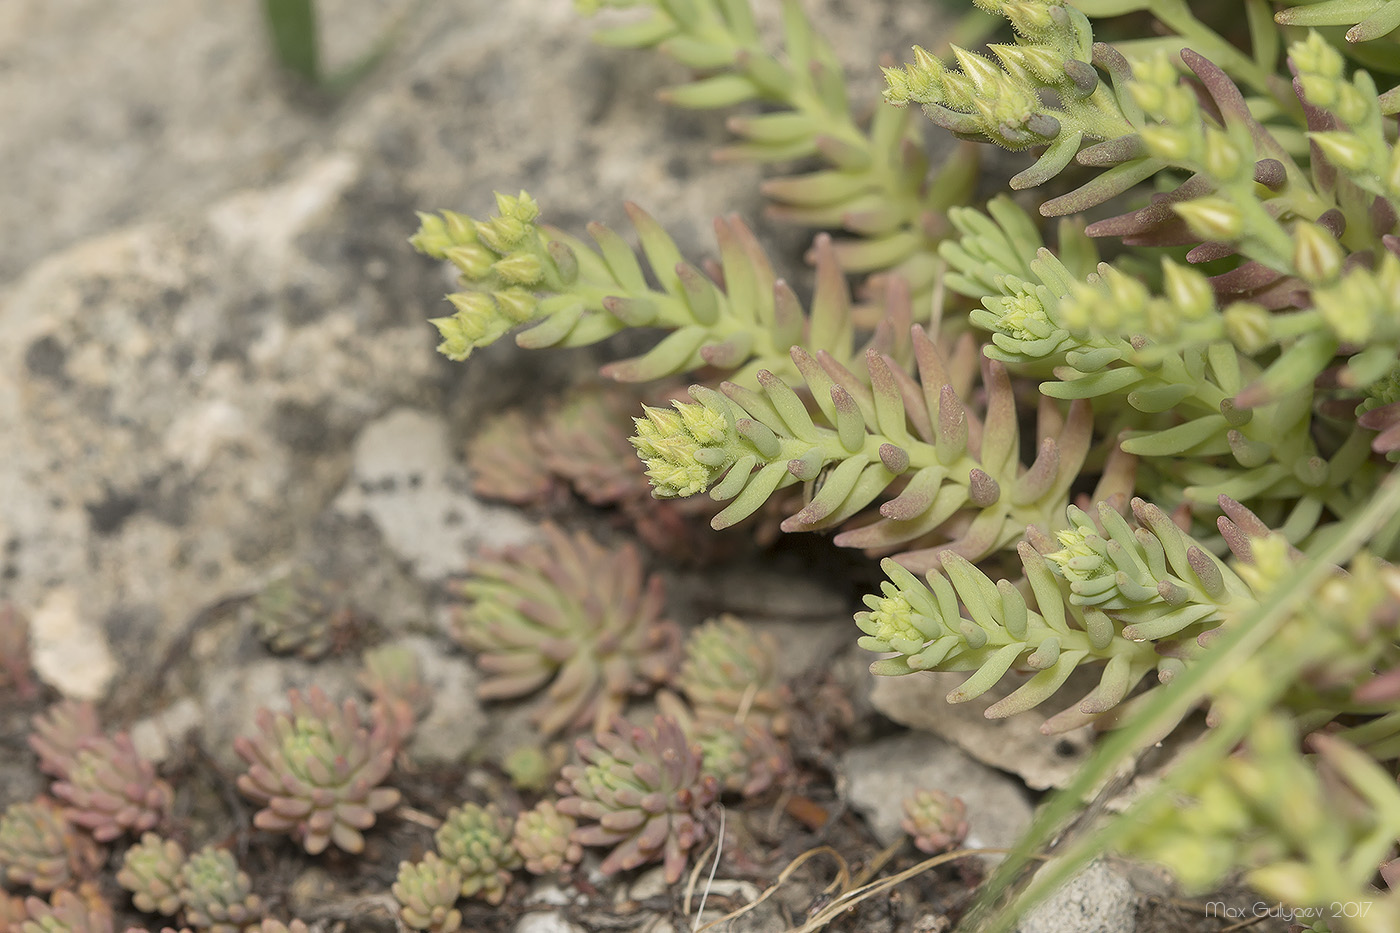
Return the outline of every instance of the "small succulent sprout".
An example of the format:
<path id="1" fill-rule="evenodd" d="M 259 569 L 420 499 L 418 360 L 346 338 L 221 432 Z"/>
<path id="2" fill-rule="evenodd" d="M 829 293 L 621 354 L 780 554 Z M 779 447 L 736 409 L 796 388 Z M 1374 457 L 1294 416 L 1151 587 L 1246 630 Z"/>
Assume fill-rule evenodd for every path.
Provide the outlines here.
<path id="1" fill-rule="evenodd" d="M 571 837 L 578 824 L 573 818 L 560 812 L 552 801 L 544 800 L 531 809 L 520 814 L 515 821 L 512 844 L 523 860 L 525 869 L 533 875 L 547 875 L 559 873 L 576 865 L 582 859 L 582 846 Z"/>
<path id="2" fill-rule="evenodd" d="M 250 607 L 251 619 L 267 649 L 277 654 L 293 654 L 307 661 L 317 660 L 334 650 L 347 632 L 353 619 L 353 611 L 349 606 L 340 587 L 309 566 L 302 565 L 271 582 L 258 593 Z"/>
<path id="3" fill-rule="evenodd" d="M 432 693 L 423 681 L 418 657 L 409 646 L 398 644 L 389 644 L 366 650 L 362 656 L 363 667 L 357 677 L 360 687 L 372 697 L 371 718 L 384 717 L 393 725 L 397 745 L 402 746 L 413 732 L 416 722 L 422 718 L 432 706 Z"/>
<path id="4" fill-rule="evenodd" d="M 91 839 L 76 830 L 65 818 L 62 810 L 55 801 L 39 796 L 32 801 L 10 804 L 0 816 L 0 878 L 14 885 L 24 885 L 42 893 L 64 887 L 74 880 L 88 875 L 101 863 L 102 855 Z"/>
<path id="5" fill-rule="evenodd" d="M 455 623 L 458 640 L 478 653 L 477 664 L 487 675 L 478 692 L 487 700 L 523 696 L 549 685 L 535 718 L 543 732 L 550 735 L 570 726 L 595 726 L 620 711 L 629 696 L 646 693 L 670 677 L 680 657 L 680 633 L 676 624 L 662 617 L 664 594 L 660 576 L 644 574 L 639 553 L 631 543 L 612 551 L 581 532 L 570 536 L 551 524 L 544 526 L 544 541 L 507 549 L 495 559 L 481 563 L 459 591 L 471 601 L 458 612 Z"/>
<path id="6" fill-rule="evenodd" d="M 526 791 L 542 791 L 550 786 L 567 756 L 567 751 L 561 743 L 553 743 L 546 746 L 538 744 L 523 744 L 512 749 L 504 756 L 501 765 L 515 788 Z"/>
<path id="7" fill-rule="evenodd" d="M 85 884 L 76 892 L 66 889 L 56 891 L 48 902 L 36 897 L 29 897 L 25 903 L 28 920 L 16 924 L 9 928 L 19 933 L 113 933 L 115 928 L 112 910 L 96 889 Z"/>
<path id="8" fill-rule="evenodd" d="M 676 720 L 659 715 L 649 730 L 616 718 L 610 729 L 578 742 L 577 750 L 581 763 L 566 765 L 556 789 L 562 796 L 557 810 L 583 822 L 571 837 L 584 846 L 612 846 L 600 867 L 606 875 L 648 863 L 662 860 L 667 883 L 675 883 L 682 876 L 690 849 L 701 843 L 707 834 L 705 813 L 718 794 L 719 780 L 704 771 L 702 748 L 688 740 Z"/>
<path id="9" fill-rule="evenodd" d="M 780 650 L 776 639 L 769 633 L 759 633 L 734 615 L 725 614 L 707 622 L 690 633 L 685 645 L 685 657 L 675 684 L 698 711 L 713 711 L 733 718 L 763 720 L 776 735 L 786 732 L 791 695 L 779 678 L 776 663 Z"/>
<path id="10" fill-rule="evenodd" d="M 182 867 L 177 879 L 180 899 L 184 907 L 184 917 L 187 924 L 207 933 L 239 933 L 259 920 L 264 910 L 260 897 L 252 893 L 250 877 L 239 868 L 232 854 L 226 850 L 208 846 L 191 855 Z"/>
<path id="11" fill-rule="evenodd" d="M 39 758 L 40 769 L 49 775 L 62 779 L 66 778 L 76 759 L 79 750 L 89 743 L 102 737 L 103 733 L 94 705 L 90 702 L 67 699 L 55 704 L 31 719 L 32 729 L 27 742 Z"/>
<path id="12" fill-rule="evenodd" d="M 154 765 L 139 755 L 128 733 L 121 732 L 112 737 L 103 737 L 90 742 L 78 752 L 65 780 L 55 781 L 52 792 L 68 804 L 67 817 L 70 822 L 88 829 L 96 840 L 104 843 L 127 833 L 139 833 L 153 828 L 169 815 L 174 793 L 168 783 L 157 777 Z"/>
<path id="13" fill-rule="evenodd" d="M 138 909 L 144 912 L 172 916 L 178 912 L 182 903 L 179 891 L 179 876 L 186 860 L 186 853 L 178 843 L 149 832 L 142 835 L 140 842 L 130 847 L 123 856 L 123 865 L 116 875 L 117 882 L 132 894 L 132 901 Z"/>
<path id="14" fill-rule="evenodd" d="M 10 603 L 0 604 L 0 689 L 8 687 L 22 700 L 32 699 L 37 693 L 37 688 L 31 675 L 30 660 L 29 626 L 26 618 Z"/>
<path id="15" fill-rule="evenodd" d="M 236 781 L 244 795 L 265 806 L 254 816 L 254 825 L 261 829 L 288 833 L 299 839 L 309 854 L 319 854 L 331 843 L 348 852 L 358 853 L 365 847 L 362 832 L 374 825 L 377 815 L 395 806 L 401 798 L 398 790 L 380 786 L 390 773 L 397 746 L 392 724 L 382 715 L 373 715 L 368 728 L 362 721 L 357 703 L 348 699 L 337 708 L 319 688 L 312 687 L 304 697 L 296 689 L 289 692 L 291 712 L 274 713 L 265 707 L 257 714 L 258 735 L 235 739 L 235 750 L 250 766 Z"/>
<path id="16" fill-rule="evenodd" d="M 400 863 L 396 881 L 392 887 L 393 894 L 400 905 L 400 917 L 408 927 L 433 933 L 452 933 L 460 928 L 462 921 L 461 912 L 454 906 L 461 894 L 462 874 L 454 862 L 442 860 L 436 853 L 428 852 L 420 862 L 404 861 Z"/>
<path id="17" fill-rule="evenodd" d="M 437 849 L 443 858 L 455 865 L 461 876 L 460 894 L 464 897 L 479 897 L 494 906 L 503 900 L 513 872 L 522 862 L 511 843 L 512 821 L 493 804 L 484 807 L 468 803 L 451 810 L 435 834 Z"/>
<path id="18" fill-rule="evenodd" d="M 929 854 L 938 854 L 952 850 L 962 843 L 969 830 L 965 805 L 962 799 L 936 789 L 920 789 L 902 801 L 904 815 L 901 821 L 901 826 L 919 850 Z"/>

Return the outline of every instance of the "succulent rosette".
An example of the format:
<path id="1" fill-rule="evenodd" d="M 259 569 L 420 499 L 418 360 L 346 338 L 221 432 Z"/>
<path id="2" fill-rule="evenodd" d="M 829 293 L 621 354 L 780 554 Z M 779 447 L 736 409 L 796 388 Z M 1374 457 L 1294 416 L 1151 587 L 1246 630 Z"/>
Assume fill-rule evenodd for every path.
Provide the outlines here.
<path id="1" fill-rule="evenodd" d="M 644 574 L 637 548 L 630 544 L 611 551 L 581 532 L 570 537 L 553 525 L 544 526 L 545 541 L 512 548 L 478 566 L 460 590 L 470 601 L 456 618 L 457 639 L 477 653 L 477 665 L 487 674 L 478 692 L 487 700 L 524 696 L 548 685 L 536 716 L 542 731 L 552 734 L 570 726 L 597 727 L 619 712 L 629 696 L 646 693 L 671 676 L 679 659 L 680 637 L 678 626 L 662 617 L 664 595 L 660 576 Z"/>
<path id="2" fill-rule="evenodd" d="M 179 890 L 179 877 L 186 860 L 186 852 L 177 842 L 163 838 L 153 833 L 145 833 L 139 842 L 128 849 L 123 857 L 123 866 L 116 875 L 118 883 L 132 894 L 132 901 L 138 909 L 144 912 L 172 916 L 178 912 L 182 903 Z"/>
<path id="3" fill-rule="evenodd" d="M 11 804 L 0 817 L 0 877 L 14 885 L 25 885 L 36 891 L 49 892 L 66 886 L 73 880 L 90 874 L 101 862 L 102 855 L 90 838 L 75 829 L 65 818 L 62 808 L 49 798 L 39 797 L 31 801 Z"/>
<path id="4" fill-rule="evenodd" d="M 186 923 L 208 933 L 240 933 L 248 926 L 257 922 L 263 911 L 261 899 L 252 892 L 249 876 L 239 868 L 231 852 L 210 846 L 204 848 L 190 856 L 181 869 L 177 881 Z"/>
<path id="5" fill-rule="evenodd" d="M 512 821 L 493 804 L 484 807 L 468 803 L 451 810 L 435 834 L 436 848 L 442 857 L 456 866 L 461 876 L 460 894 L 464 897 L 478 897 L 494 905 L 502 901 L 514 870 L 520 866 L 522 860 L 511 844 Z"/>
<path id="6" fill-rule="evenodd" d="M 690 850 L 706 837 L 705 811 L 718 795 L 719 781 L 704 770 L 702 748 L 688 741 L 680 725 L 673 719 L 658 715 L 651 730 L 630 724 L 618 717 L 608 730 L 578 742 L 577 751 L 582 763 L 565 766 L 556 790 L 563 796 L 557 805 L 559 812 L 582 821 L 570 838 L 585 846 L 612 846 L 601 867 L 604 874 L 631 869 L 653 861 L 663 861 L 667 883 L 675 883 L 682 875 Z"/>
<path id="7" fill-rule="evenodd" d="M 169 815 L 174 793 L 169 784 L 156 776 L 154 765 L 139 755 L 128 733 L 122 732 L 110 738 L 104 736 L 90 741 L 77 752 L 66 778 L 53 784 L 53 792 L 68 804 L 67 817 L 70 822 L 88 829 L 97 841 L 109 841 L 127 833 L 138 833 L 152 829 Z"/>
<path id="8" fill-rule="evenodd" d="M 357 704 L 348 698 L 341 707 L 335 706 L 319 688 L 312 687 L 304 697 L 296 690 L 290 691 L 290 712 L 274 713 L 265 707 L 257 715 L 258 735 L 236 739 L 235 750 L 249 765 L 249 771 L 238 777 L 237 786 L 247 797 L 266 806 L 254 816 L 254 825 L 261 829 L 288 833 L 299 839 L 309 854 L 319 854 L 332 843 L 347 852 L 358 853 L 365 847 L 362 832 L 374 825 L 377 815 L 395 806 L 401 798 L 398 790 L 380 786 L 391 770 L 398 742 L 393 727 L 383 715 L 373 716 L 368 728 L 363 724 Z"/>
<path id="9" fill-rule="evenodd" d="M 453 862 L 444 860 L 431 851 L 419 862 L 401 861 L 392 891 L 401 908 L 400 917 L 408 927 L 433 933 L 451 933 L 460 928 L 462 921 L 461 912 L 454 906 L 459 897 L 462 884 L 462 873 Z"/>
<path id="10" fill-rule="evenodd" d="M 274 580 L 259 592 L 249 609 L 251 620 L 268 649 L 277 654 L 293 654 L 305 660 L 315 660 L 328 654 L 336 647 L 352 616 L 341 588 L 308 566 L 298 566 L 287 575 Z"/>
<path id="11" fill-rule="evenodd" d="M 532 809 L 519 814 L 515 822 L 512 844 L 524 861 L 524 868 L 533 875 L 555 874 L 576 865 L 582 857 L 582 846 L 571 837 L 578 824 L 573 818 L 559 811 L 553 802 L 544 799 Z"/>
<path id="12" fill-rule="evenodd" d="M 676 683 L 692 705 L 698 709 L 765 720 L 776 735 L 786 731 L 790 697 L 778 674 L 776 664 L 781 649 L 772 634 L 758 632 L 734 615 L 724 614 L 705 623 L 690 634 L 685 645 L 685 656 Z"/>

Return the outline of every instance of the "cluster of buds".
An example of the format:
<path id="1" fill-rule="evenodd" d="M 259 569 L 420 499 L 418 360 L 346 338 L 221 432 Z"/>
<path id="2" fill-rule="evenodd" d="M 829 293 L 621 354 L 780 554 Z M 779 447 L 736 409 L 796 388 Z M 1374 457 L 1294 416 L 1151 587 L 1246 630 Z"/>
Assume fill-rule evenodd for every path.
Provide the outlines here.
<path id="1" fill-rule="evenodd" d="M 461 927 L 462 915 L 455 905 L 461 893 L 463 875 L 454 862 L 444 860 L 431 851 L 419 862 L 404 861 L 400 863 L 396 880 L 392 887 L 392 893 L 400 905 L 400 917 L 408 927 L 433 933 L 453 933 Z"/>
<path id="2" fill-rule="evenodd" d="M 1085 138 L 1105 140 L 1107 146 L 1132 137 L 1134 129 L 1113 87 L 1100 80 L 1096 65 L 1123 74 L 1128 68 L 1114 52 L 1093 44 L 1091 27 L 1086 16 L 1059 0 L 1020 0 L 978 4 L 992 12 L 1007 17 L 1018 34 L 1015 44 L 990 44 L 991 58 L 953 46 L 957 68 L 947 67 L 928 51 L 915 46 L 915 61 L 903 69 L 885 68 L 886 100 L 899 107 L 918 102 L 931 120 L 961 137 L 983 138 L 1014 151 L 1043 145 L 1047 149 L 1034 165 L 1011 180 L 1014 188 L 1033 187 L 1061 172 L 1077 154 Z M 1132 146 L 1119 146 L 1093 164 L 1110 164 L 1138 155 Z"/>
<path id="3" fill-rule="evenodd" d="M 688 741 L 678 722 L 659 715 L 651 729 L 631 725 L 618 718 L 609 730 L 578 742 L 577 751 L 582 763 L 565 766 L 556 790 L 562 795 L 557 811 L 582 822 L 570 837 L 583 846 L 612 846 L 600 867 L 607 874 L 662 860 L 667 883 L 675 883 L 682 876 L 690 849 L 699 844 L 707 834 L 704 815 L 718 793 L 718 780 L 704 770 L 702 749 Z"/>
<path id="4" fill-rule="evenodd" d="M 459 270 L 464 290 L 447 296 L 455 309 L 453 316 L 433 319 L 443 339 L 438 351 L 454 360 L 463 360 L 477 347 L 494 342 L 507 331 L 534 318 L 538 310 L 537 290 L 562 291 L 578 276 L 578 264 L 569 247 L 544 240 L 537 225 L 539 207 L 523 190 L 517 197 L 496 193 L 497 215 L 482 222 L 446 210 L 439 216 L 419 214 L 422 226 L 410 241 L 423 254 L 451 262 Z"/>
<path id="5" fill-rule="evenodd" d="M 521 865 L 521 858 L 512 845 L 512 820 L 492 804 L 484 807 L 469 803 L 451 810 L 435 834 L 436 850 L 446 861 L 454 866 L 460 877 L 460 896 L 465 897 L 479 897 L 494 906 L 503 900 L 513 871 Z"/>
<path id="6" fill-rule="evenodd" d="M 365 847 L 362 832 L 375 824 L 377 814 L 396 806 L 401 796 L 397 790 L 379 786 L 390 773 L 398 745 L 394 726 L 385 715 L 372 713 L 368 729 L 363 722 L 357 705 L 352 699 L 337 708 L 318 687 L 312 687 L 304 698 L 296 689 L 289 693 L 291 711 L 275 713 L 265 707 L 257 714 L 258 735 L 235 739 L 235 752 L 249 764 L 249 770 L 236 781 L 244 795 L 265 806 L 255 814 L 254 825 L 261 829 L 288 833 L 298 839 L 309 854 L 318 854 L 333 843 L 346 852 L 358 853 Z"/>
<path id="7" fill-rule="evenodd" d="M 728 426 L 722 414 L 700 404 L 674 401 L 671 410 L 643 405 L 645 417 L 634 419 L 636 434 L 631 440 L 647 468 L 646 473 L 658 497 L 666 498 L 691 496 L 708 488 L 734 455 L 723 447 L 729 439 Z"/>
<path id="8" fill-rule="evenodd" d="M 903 816 L 900 825 L 920 851 L 933 855 L 953 850 L 963 842 L 970 828 L 966 818 L 966 807 L 962 799 L 936 789 L 920 789 L 902 801 Z"/>
<path id="9" fill-rule="evenodd" d="M 1305 103 L 1328 113 L 1333 119 L 1331 128 L 1315 130 L 1308 135 L 1327 160 L 1343 172 L 1362 189 L 1378 196 L 1400 197 L 1400 148 L 1388 143 L 1384 128 L 1384 119 L 1374 80 L 1366 70 L 1358 68 L 1349 80 L 1342 55 L 1316 32 L 1310 32 L 1307 38 L 1289 47 L 1289 58 L 1296 72 L 1295 85 Z"/>

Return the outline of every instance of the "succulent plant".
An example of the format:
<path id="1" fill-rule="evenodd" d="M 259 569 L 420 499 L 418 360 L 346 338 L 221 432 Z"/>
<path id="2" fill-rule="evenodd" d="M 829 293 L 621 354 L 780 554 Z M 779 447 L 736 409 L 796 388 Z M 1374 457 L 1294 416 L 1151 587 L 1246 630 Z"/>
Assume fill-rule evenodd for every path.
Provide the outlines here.
<path id="1" fill-rule="evenodd" d="M 731 613 L 708 621 L 690 633 L 685 644 L 685 657 L 675 683 L 696 711 L 717 713 L 732 718 L 761 720 L 777 735 L 785 734 L 791 699 L 789 690 L 779 680 L 776 663 L 780 649 L 776 639 L 771 634 L 758 632 Z"/>
<path id="2" fill-rule="evenodd" d="M 186 860 L 186 853 L 178 843 L 148 832 L 143 835 L 138 843 L 128 848 L 123 857 L 123 866 L 116 875 L 117 882 L 132 894 L 132 902 L 142 912 L 173 916 L 180 910 L 179 876 Z"/>
<path id="3" fill-rule="evenodd" d="M 37 688 L 31 676 L 30 659 L 29 630 L 26 618 L 10 603 L 2 603 L 0 607 L 0 687 L 9 686 L 21 700 L 28 700 L 37 695 Z"/>
<path id="4" fill-rule="evenodd" d="M 279 654 L 294 654 L 305 660 L 315 660 L 335 649 L 349 627 L 354 615 L 340 587 L 309 566 L 301 565 L 265 586 L 257 595 L 249 608 L 249 613 L 261 639 L 270 651 Z"/>
<path id="5" fill-rule="evenodd" d="M 263 913 L 261 898 L 252 893 L 250 878 L 238 866 L 232 854 L 226 850 L 207 846 L 193 854 L 186 860 L 177 878 L 180 899 L 184 907 L 184 918 L 187 924 L 208 933 L 240 933 L 247 926 L 256 923 Z"/>
<path id="6" fill-rule="evenodd" d="M 903 815 L 900 825 L 920 851 L 930 854 L 938 854 L 952 850 L 962 843 L 970 827 L 966 818 L 966 807 L 961 798 L 950 795 L 939 789 L 920 789 L 902 801 Z"/>
<path id="7" fill-rule="evenodd" d="M 169 814 L 174 794 L 169 784 L 156 776 L 154 765 L 138 754 L 128 733 L 122 731 L 114 736 L 91 740 L 78 751 L 65 780 L 55 781 L 52 792 L 68 804 L 67 817 L 70 822 L 88 829 L 97 841 L 110 841 L 127 832 L 136 833 L 151 829 Z"/>
<path id="8" fill-rule="evenodd" d="M 478 692 L 488 700 L 526 695 L 550 684 L 535 718 L 545 733 L 603 722 L 619 711 L 629 695 L 645 693 L 670 676 L 678 660 L 680 635 L 676 624 L 661 618 L 663 594 L 660 576 L 644 577 L 638 552 L 630 543 L 616 550 L 605 549 L 582 531 L 570 537 L 553 525 L 544 526 L 544 541 L 511 548 L 478 566 L 459 591 L 470 600 L 456 617 L 456 637 L 478 653 L 477 663 L 487 675 Z"/>
<path id="9" fill-rule="evenodd" d="M 577 864 L 582 857 L 582 847 L 571 837 L 578 824 L 574 819 L 560 812 L 554 803 L 544 799 L 533 808 L 523 812 L 516 818 L 511 844 L 523 859 L 525 869 L 533 875 L 546 875 L 561 872 Z"/>
<path id="10" fill-rule="evenodd" d="M 656 696 L 660 712 L 678 723 L 689 741 L 699 746 L 702 752 L 704 771 L 718 779 L 722 790 L 748 797 L 763 793 L 791 769 L 787 750 L 774 734 L 767 718 L 756 713 L 741 719 L 720 709 L 708 708 L 691 709 L 676 695 L 663 691 Z"/>
<path id="11" fill-rule="evenodd" d="M 438 853 L 459 871 L 461 878 L 460 894 L 464 897 L 478 897 L 494 905 L 502 901 L 514 870 L 520 866 L 522 860 L 511 844 L 512 821 L 492 803 L 484 807 L 469 803 L 452 809 L 434 835 Z"/>
<path id="12" fill-rule="evenodd" d="M 517 789 L 531 791 L 541 791 L 551 786 L 567 755 L 567 751 L 562 743 L 551 743 L 545 747 L 539 744 L 522 744 L 510 750 L 503 758 L 501 766 Z"/>
<path id="13" fill-rule="evenodd" d="M 78 752 L 87 744 L 102 737 L 103 733 L 95 707 L 91 702 L 67 699 L 55 704 L 31 719 L 32 729 L 27 741 L 38 757 L 41 770 L 54 777 L 65 779 L 76 760 Z"/>
<path id="14" fill-rule="evenodd" d="M 366 650 L 362 656 L 363 667 L 358 676 L 358 684 L 372 697 L 371 718 L 383 717 L 392 724 L 398 745 L 403 746 L 412 734 L 415 724 L 432 707 L 432 693 L 422 680 L 421 668 L 416 654 L 407 645 L 387 644 Z"/>
<path id="15" fill-rule="evenodd" d="M 679 880 L 691 849 L 706 837 L 705 812 L 718 794 L 719 780 L 704 771 L 701 747 L 688 741 L 677 721 L 658 715 L 651 729 L 631 725 L 620 718 L 592 739 L 580 739 L 576 747 L 581 763 L 566 765 L 557 786 L 559 812 L 582 822 L 570 837 L 584 846 L 612 846 L 601 867 L 604 874 L 631 869 L 652 861 L 662 860 L 668 884 Z"/>
<path id="16" fill-rule="evenodd" d="M 453 862 L 443 860 L 435 853 L 430 852 L 419 862 L 404 861 L 400 863 L 396 881 L 392 887 L 393 894 L 401 906 L 400 917 L 410 928 L 438 933 L 451 933 L 460 928 L 462 921 L 461 912 L 454 906 L 461 894 L 462 873 Z"/>
<path id="17" fill-rule="evenodd" d="M 39 892 L 53 891 L 89 874 L 101 863 L 102 854 L 90 838 L 75 829 L 66 819 L 58 804 L 45 796 L 30 801 L 11 804 L 0 817 L 0 876 L 12 884 L 28 886 Z"/>
<path id="18" fill-rule="evenodd" d="M 33 896 L 27 899 L 26 908 L 29 919 L 12 927 L 18 933 L 114 933 L 114 918 L 111 908 L 94 888 L 86 885 L 77 892 L 65 889 L 56 891 L 49 902 Z"/>
<path id="19" fill-rule="evenodd" d="M 365 846 L 362 832 L 374 824 L 376 815 L 396 805 L 401 797 L 397 790 L 379 786 L 390 772 L 397 747 L 393 727 L 383 715 L 373 716 L 368 729 L 363 723 L 356 703 L 349 699 L 337 708 L 318 687 L 312 687 L 304 698 L 296 689 L 289 692 L 291 711 L 275 713 L 265 708 L 257 712 L 258 735 L 235 739 L 235 750 L 249 765 L 249 770 L 237 779 L 238 788 L 249 798 L 266 806 L 254 816 L 254 825 L 261 829 L 288 833 L 299 839 L 309 854 L 319 854 L 331 843 L 346 851 L 358 853 Z"/>

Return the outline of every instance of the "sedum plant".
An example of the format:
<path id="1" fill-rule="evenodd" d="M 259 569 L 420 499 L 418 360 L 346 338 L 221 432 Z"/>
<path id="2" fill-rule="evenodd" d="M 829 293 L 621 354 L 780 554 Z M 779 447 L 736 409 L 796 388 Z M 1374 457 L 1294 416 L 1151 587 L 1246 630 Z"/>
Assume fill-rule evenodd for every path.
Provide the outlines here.
<path id="1" fill-rule="evenodd" d="M 668 678 L 678 662 L 680 635 L 675 623 L 661 617 L 664 589 L 659 575 L 645 576 L 637 549 L 630 543 L 617 550 L 607 549 L 582 532 L 570 536 L 552 524 L 544 526 L 544 541 L 513 547 L 476 567 L 471 578 L 460 585 L 459 593 L 468 599 L 455 618 L 457 639 L 477 652 L 477 664 L 488 675 L 478 690 L 483 698 L 496 699 L 527 695 L 548 685 L 535 718 L 544 733 L 604 722 L 620 711 L 627 696 L 645 693 Z"/>
<path id="2" fill-rule="evenodd" d="M 878 675 L 965 671 L 952 703 L 1010 686 L 987 714 L 997 718 L 1052 703 L 1049 733 L 1095 724 L 1115 730 L 989 884 L 965 929 L 1008 930 L 1026 905 L 1108 847 L 1165 862 L 1198 889 L 1240 873 L 1263 894 L 1298 904 L 1375 901 L 1371 916 L 1338 918 L 1350 930 L 1390 930 L 1398 901 L 1370 885 L 1396 875 L 1395 771 L 1400 749 L 1396 559 L 1400 549 L 1400 247 L 1400 4 L 1392 0 L 1243 1 L 1227 35 L 1210 25 L 1230 18 L 1183 0 L 972 0 L 968 28 L 884 71 L 886 94 L 868 124 L 853 118 L 831 45 L 813 32 L 796 0 L 781 4 L 781 52 L 767 42 L 746 0 L 590 0 L 577 6 L 608 17 L 598 37 L 612 46 L 655 47 L 697 73 L 661 96 L 675 106 L 710 110 L 760 103 L 729 120 L 741 141 L 720 155 L 771 164 L 810 157 L 817 170 L 764 183 L 775 217 L 814 227 L 814 291 L 804 302 L 748 226 L 735 217 L 716 222 L 717 263 L 684 256 L 653 217 L 628 205 L 645 266 L 619 233 L 592 224 L 589 243 L 541 222 L 547 210 L 527 195 L 498 196 L 495 216 L 427 215 L 412 244 L 461 273 L 450 316 L 435 319 L 445 355 L 457 360 L 513 331 L 524 348 L 589 345 L 631 327 L 661 330 L 654 348 L 603 368 L 604 376 L 629 383 L 694 373 L 688 397 L 641 407 L 632 439 L 657 498 L 711 498 L 714 529 L 730 528 L 782 502 L 782 532 L 833 532 L 833 542 L 880 559 L 888 579 L 855 618 Z M 660 787 L 633 767 L 663 746 L 703 771 L 705 751 L 679 749 L 715 699 L 734 716 L 735 671 L 762 681 L 751 647 L 728 656 L 718 640 L 688 659 L 671 716 L 654 734 L 619 726 L 565 773 L 561 810 L 600 822 L 577 830 L 581 843 L 622 845 L 604 864 L 609 871 L 658 857 L 663 823 L 615 809 Z M 1017 875 L 1119 767 L 1199 708 L 1210 728 L 1124 816 L 1101 817 L 1021 894 Z M 978 142 L 1002 147 L 1013 170 L 977 204 L 970 180 Z M 945 170 L 929 174 L 916 112 L 959 140 Z M 1098 679 L 1085 697 L 1058 696 L 1081 669 Z M 775 724 L 759 686 L 742 703 Z M 670 878 L 684 865 L 684 847 L 665 853 Z M 873 274 L 853 298 L 846 275 Z M 650 826 L 645 846 L 626 834 Z"/>
<path id="3" fill-rule="evenodd" d="M 512 838 L 512 845 L 522 858 L 525 870 L 534 875 L 553 875 L 570 869 L 582 859 L 582 846 L 571 837 L 578 824 L 573 818 L 560 812 L 552 801 L 543 800 L 533 808 L 523 812 L 516 818 Z"/>
<path id="4" fill-rule="evenodd" d="M 493 804 L 483 806 L 467 803 L 451 810 L 435 834 L 438 853 L 455 867 L 460 877 L 460 897 L 478 897 L 493 905 L 499 905 L 504 898 L 513 870 L 521 865 L 521 857 L 512 844 L 513 821 Z"/>
<path id="5" fill-rule="evenodd" d="M 463 881 L 461 872 L 454 862 L 444 860 L 435 853 L 429 852 L 418 862 L 403 861 L 399 867 L 396 881 L 392 887 L 392 893 L 400 905 L 400 918 L 409 928 L 437 933 L 452 933 L 461 927 L 462 919 L 460 911 L 454 906 L 460 895 Z"/>
<path id="6" fill-rule="evenodd" d="M 117 882 L 131 893 L 134 905 L 142 912 L 173 916 L 181 909 L 180 879 L 182 870 L 186 862 L 186 853 L 179 843 L 148 832 L 124 853 L 122 867 L 116 875 Z"/>
<path id="7" fill-rule="evenodd" d="M 128 733 L 120 732 L 109 738 L 105 736 L 87 741 L 76 755 L 65 779 L 53 783 L 53 793 L 68 804 L 65 816 L 69 822 L 87 829 L 99 842 L 106 842 L 128 833 L 140 833 L 151 829 L 168 817 L 173 801 L 173 791 L 169 784 L 156 776 L 154 764 L 140 757 Z"/>
<path id="8" fill-rule="evenodd" d="M 208 846 L 190 855 L 180 870 L 176 880 L 185 921 L 189 926 L 212 933 L 238 933 L 259 920 L 263 912 L 262 900 L 252 892 L 249 876 L 239 868 L 232 854 L 226 850 Z"/>
<path id="9" fill-rule="evenodd" d="M 66 887 L 69 883 L 90 875 L 102 861 L 102 854 L 92 841 L 68 822 L 61 807 L 48 797 L 38 797 L 31 801 L 11 803 L 0 816 L 0 877 L 11 885 L 23 885 L 39 892 L 47 892 Z"/>
<path id="10" fill-rule="evenodd" d="M 662 861 L 666 882 L 674 884 L 684 871 L 689 851 L 707 837 L 706 812 L 720 788 L 717 778 L 704 770 L 702 749 L 688 740 L 680 725 L 673 719 L 658 715 L 651 728 L 630 725 L 620 718 L 590 739 L 580 739 L 577 746 L 578 763 L 565 766 L 558 784 L 558 812 L 581 821 L 569 838 L 582 845 L 612 847 L 600 866 L 605 874 L 635 868 L 653 861 Z"/>
<path id="11" fill-rule="evenodd" d="M 925 853 L 935 855 L 955 849 L 964 841 L 969 829 L 964 801 L 941 790 L 922 788 L 902 801 L 903 816 L 900 823 L 901 827 L 910 837 L 916 848 Z"/>
<path id="12" fill-rule="evenodd" d="M 237 780 L 238 789 L 248 798 L 264 805 L 254 816 L 254 825 L 261 829 L 289 833 L 312 855 L 321 853 L 332 843 L 344 851 L 358 853 L 364 848 L 363 831 L 373 826 L 379 814 L 399 804 L 400 791 L 381 785 L 391 771 L 400 738 L 391 720 L 381 711 L 366 726 L 355 702 L 347 699 L 339 708 L 317 687 L 312 687 L 305 696 L 293 689 L 289 694 L 290 711 L 276 713 L 264 707 L 257 714 L 258 735 L 235 739 L 235 751 L 250 767 Z"/>

